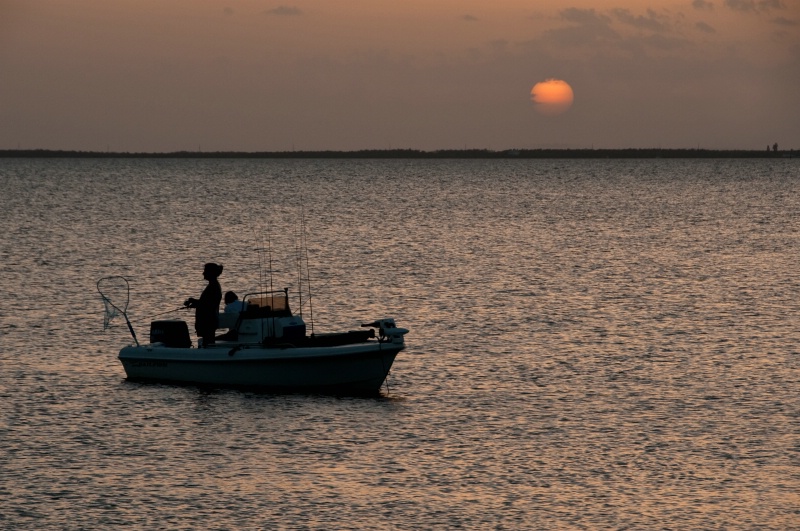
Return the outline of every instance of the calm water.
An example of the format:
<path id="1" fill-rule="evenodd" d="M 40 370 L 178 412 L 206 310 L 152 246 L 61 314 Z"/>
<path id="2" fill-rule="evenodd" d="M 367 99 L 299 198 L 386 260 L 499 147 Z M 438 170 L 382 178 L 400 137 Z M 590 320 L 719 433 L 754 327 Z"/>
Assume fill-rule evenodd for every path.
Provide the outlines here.
<path id="1" fill-rule="evenodd" d="M 431 529 L 800 529 L 800 162 L 793 160 L 496 161 L 0 160 L 0 529 Z M 115 353 L 131 340 L 124 325 L 102 331 L 102 306 L 94 284 L 103 275 L 122 274 L 133 282 L 129 313 L 141 337 L 146 337 L 151 317 L 174 309 L 203 288 L 202 263 L 223 262 L 222 289 L 258 289 L 271 259 L 275 286 L 296 288 L 295 250 L 304 213 L 311 273 L 315 330 L 351 329 L 362 321 L 390 315 L 411 331 L 381 399 L 262 395 L 238 391 L 127 383 Z"/>

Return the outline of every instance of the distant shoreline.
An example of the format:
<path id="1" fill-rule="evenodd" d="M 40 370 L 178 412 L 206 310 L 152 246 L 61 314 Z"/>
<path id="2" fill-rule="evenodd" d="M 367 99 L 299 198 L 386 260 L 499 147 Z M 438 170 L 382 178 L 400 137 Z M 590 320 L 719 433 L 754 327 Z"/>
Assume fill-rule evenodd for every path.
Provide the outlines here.
<path id="1" fill-rule="evenodd" d="M 249 158 L 254 159 L 589 159 L 682 158 L 792 158 L 800 156 L 800 151 L 734 150 L 690 149 L 629 149 L 526 149 L 497 151 L 481 149 L 447 150 L 426 151 L 405 149 L 342 151 L 292 151 L 270 152 L 203 151 L 153 152 L 148 153 L 132 152 L 102 152 L 34 149 L 30 150 L 0 150 L 0 158 L 138 158 L 237 159 Z"/>

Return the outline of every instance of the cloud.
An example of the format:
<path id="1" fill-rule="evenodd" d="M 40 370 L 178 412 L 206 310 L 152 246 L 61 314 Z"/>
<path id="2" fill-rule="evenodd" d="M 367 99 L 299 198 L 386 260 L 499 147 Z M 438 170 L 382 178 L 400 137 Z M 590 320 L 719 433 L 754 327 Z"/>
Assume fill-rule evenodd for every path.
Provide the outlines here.
<path id="1" fill-rule="evenodd" d="M 230 16 L 234 14 L 234 9 L 230 7 L 226 7 L 223 9 L 223 13 L 226 15 Z"/>
<path id="2" fill-rule="evenodd" d="M 749 12 L 755 13 L 760 12 L 765 12 L 777 9 L 786 9 L 781 0 L 760 0 L 757 2 L 754 0 L 725 0 L 723 4 L 731 10 L 748 13 Z"/>
<path id="3" fill-rule="evenodd" d="M 751 11 L 755 11 L 755 2 L 752 0 L 725 0 L 724 5 L 730 9 L 737 11 L 746 12 Z"/>
<path id="4" fill-rule="evenodd" d="M 646 54 L 647 50 L 662 52 L 673 52 L 691 47 L 691 41 L 684 38 L 671 36 L 674 32 L 672 17 L 667 13 L 661 13 L 649 8 L 643 15 L 636 14 L 625 8 L 618 8 L 607 11 L 597 11 L 593 9 L 567 8 L 559 12 L 560 20 L 571 23 L 567 26 L 550 30 L 544 33 L 544 41 L 567 48 L 580 49 L 594 53 L 607 53 L 622 52 L 628 54 Z M 710 25 L 697 26 L 708 34 L 716 32 Z M 624 26 L 638 31 L 634 33 L 624 31 Z"/>
<path id="5" fill-rule="evenodd" d="M 714 4 L 705 0 L 693 0 L 692 3 L 693 8 L 700 10 L 711 10 L 714 8 Z"/>
<path id="6" fill-rule="evenodd" d="M 475 16 L 468 14 L 461 16 L 461 18 L 462 20 L 470 22 L 478 21 L 478 17 L 477 19 Z"/>
<path id="7" fill-rule="evenodd" d="M 786 17 L 779 16 L 772 20 L 771 23 L 778 25 L 791 27 L 798 26 L 798 21 L 785 18 Z"/>
<path id="8" fill-rule="evenodd" d="M 302 15 L 302 11 L 298 7 L 284 6 L 284 5 L 271 9 L 265 12 L 270 15 L 283 16 L 297 16 Z"/>
<path id="9" fill-rule="evenodd" d="M 716 33 L 716 31 L 713 27 L 706 23 L 701 21 L 700 21 L 695 24 L 696 28 L 705 33 L 712 34 Z"/>
<path id="10" fill-rule="evenodd" d="M 552 42 L 560 46 L 575 47 L 586 47 L 593 48 L 607 42 L 619 41 L 621 36 L 610 27 L 611 19 L 607 16 L 599 13 L 592 9 L 567 8 L 559 13 L 560 19 L 575 24 L 570 26 L 555 29 L 544 32 L 545 40 Z"/>
<path id="11" fill-rule="evenodd" d="M 593 9 L 568 8 L 563 10 L 559 14 L 560 18 L 569 22 L 577 23 L 583 25 L 592 26 L 596 26 L 600 25 L 605 26 L 609 24 L 610 20 L 607 16 L 598 13 Z"/>
<path id="12" fill-rule="evenodd" d="M 764 11 L 772 9 L 784 9 L 787 7 L 779 0 L 762 0 L 758 2 L 759 8 Z"/>
<path id="13" fill-rule="evenodd" d="M 668 31 L 669 27 L 665 17 L 658 14 L 652 10 L 648 9 L 646 17 L 641 15 L 637 16 L 633 15 L 628 9 L 620 8 L 611 10 L 614 15 L 620 22 L 638 28 L 658 32 Z"/>

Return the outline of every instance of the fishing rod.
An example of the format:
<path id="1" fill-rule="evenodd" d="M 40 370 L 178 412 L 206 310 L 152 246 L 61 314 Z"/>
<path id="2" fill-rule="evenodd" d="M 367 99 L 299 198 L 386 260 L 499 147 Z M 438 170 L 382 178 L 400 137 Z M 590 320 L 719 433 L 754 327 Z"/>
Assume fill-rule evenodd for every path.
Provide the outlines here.
<path id="1" fill-rule="evenodd" d="M 259 287 L 263 293 L 267 291 L 265 278 L 264 277 L 264 266 L 262 256 L 262 254 L 265 250 L 263 243 L 263 233 L 261 236 L 253 227 L 254 236 L 256 240 L 256 249 L 258 258 L 259 276 Z M 260 333 L 260 337 L 264 338 L 264 326 L 263 319 L 259 319 Z"/>
<path id="2" fill-rule="evenodd" d="M 273 259 L 271 241 L 271 228 L 272 224 L 270 220 L 267 227 L 267 258 L 268 262 L 269 282 L 269 291 L 272 292 L 274 288 L 274 282 Z"/>
<path id="3" fill-rule="evenodd" d="M 308 297 L 310 322 L 311 326 L 311 336 L 314 336 L 314 329 L 313 310 L 311 286 L 310 273 L 307 242 L 306 237 L 306 225 L 305 220 L 304 207 L 301 207 L 301 222 L 302 234 L 301 241 L 302 247 L 305 251 L 307 282 L 306 281 L 309 296 Z"/>
<path id="4" fill-rule="evenodd" d="M 259 234 L 254 226 L 250 228 L 252 229 L 255 243 L 255 249 L 257 257 L 258 267 L 258 279 L 257 283 L 258 289 L 262 289 L 264 284 L 263 275 L 263 265 L 261 256 L 262 250 Z"/>
<path id="5" fill-rule="evenodd" d="M 147 320 L 152 320 L 153 318 L 183 310 L 188 310 L 189 308 L 185 306 L 180 306 L 180 307 L 150 316 L 132 320 L 132 322 L 139 322 Z"/>
<path id="6" fill-rule="evenodd" d="M 295 226 L 295 259 L 298 277 L 298 297 L 300 318 L 303 318 L 303 307 L 302 284 L 302 265 L 301 240 L 297 226 Z"/>
<path id="7" fill-rule="evenodd" d="M 275 341 L 275 318 L 273 278 L 273 266 L 271 240 L 271 219 L 267 226 L 267 246 L 269 270 L 269 297 L 271 309 L 271 317 L 270 322 L 272 330 L 271 331 L 271 336 Z"/>
<path id="8" fill-rule="evenodd" d="M 265 287 L 263 275 L 263 266 L 261 253 L 263 252 L 263 246 L 260 241 L 258 233 L 253 226 L 253 231 L 255 240 L 257 256 L 258 260 L 258 269 L 259 275 L 258 284 L 263 290 L 267 289 Z"/>

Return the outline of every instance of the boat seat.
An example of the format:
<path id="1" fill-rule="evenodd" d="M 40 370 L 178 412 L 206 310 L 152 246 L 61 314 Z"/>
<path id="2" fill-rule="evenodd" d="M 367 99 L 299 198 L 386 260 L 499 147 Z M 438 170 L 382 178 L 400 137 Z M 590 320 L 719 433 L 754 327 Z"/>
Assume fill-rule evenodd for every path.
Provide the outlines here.
<path id="1" fill-rule="evenodd" d="M 240 315 L 238 312 L 234 313 L 229 312 L 225 313 L 221 312 L 219 315 L 219 323 L 218 328 L 232 329 L 235 328 Z"/>

